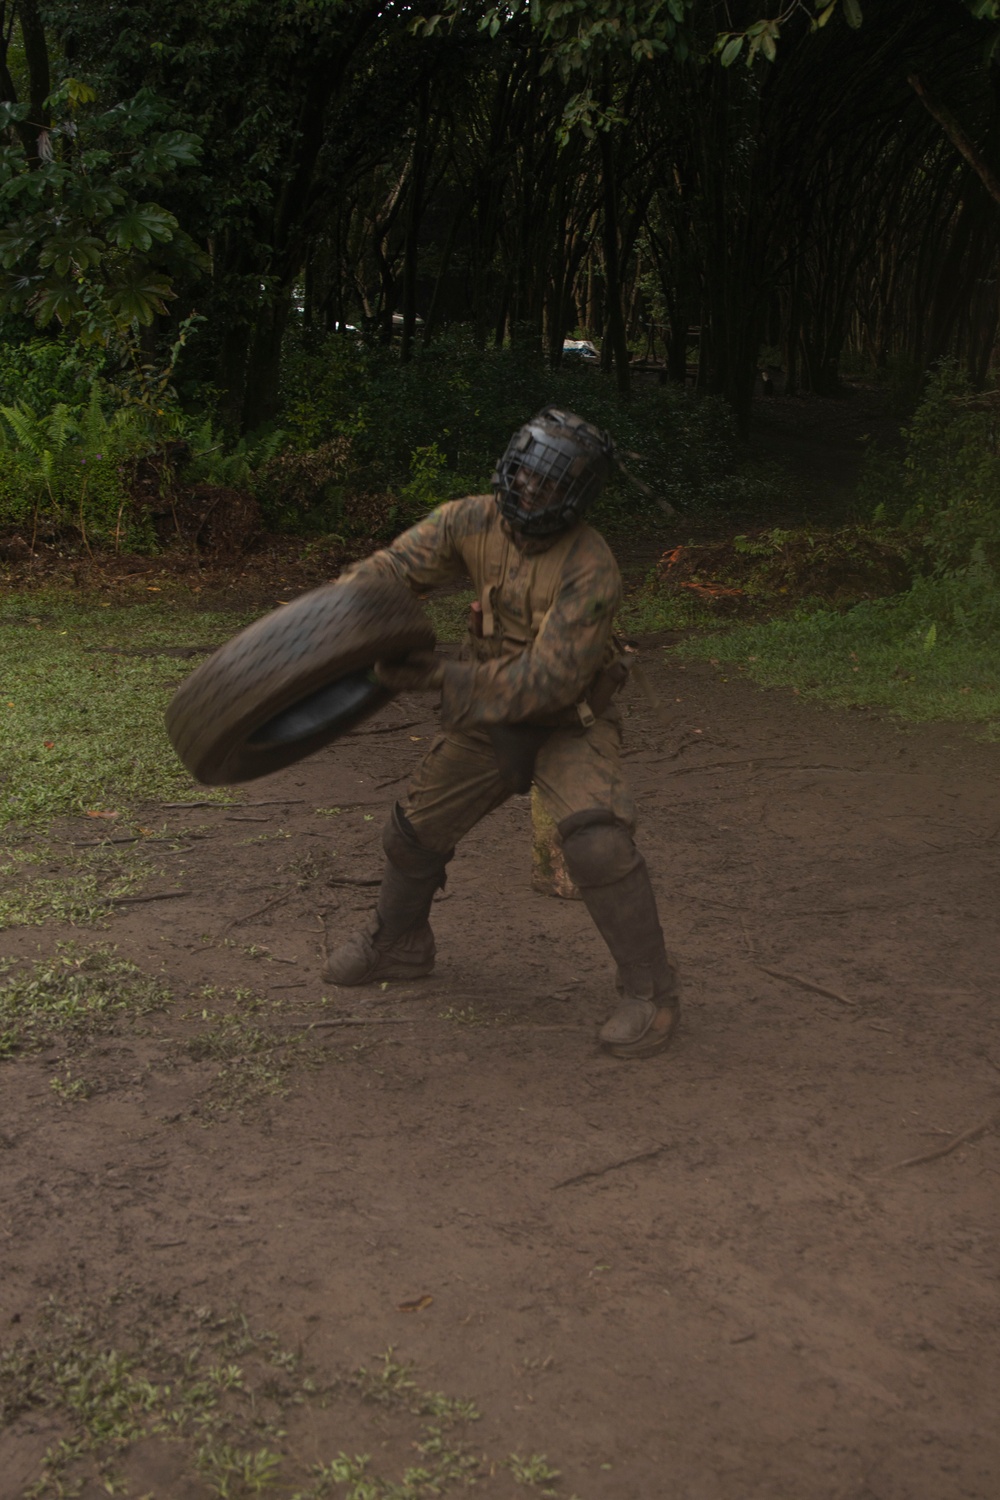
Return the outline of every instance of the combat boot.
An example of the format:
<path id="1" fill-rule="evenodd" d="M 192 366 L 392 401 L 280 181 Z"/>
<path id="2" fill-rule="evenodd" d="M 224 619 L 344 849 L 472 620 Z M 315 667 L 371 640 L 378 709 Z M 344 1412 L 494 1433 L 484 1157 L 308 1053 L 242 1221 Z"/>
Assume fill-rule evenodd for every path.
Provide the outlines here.
<path id="1" fill-rule="evenodd" d="M 680 1006 L 678 974 L 666 951 L 648 870 L 626 827 L 606 812 L 597 810 L 569 817 L 559 825 L 567 867 L 596 926 L 617 965 L 618 1006 L 599 1031 L 599 1039 L 607 1051 L 620 1058 L 644 1058 L 665 1049 L 677 1028 Z"/>
<path id="2" fill-rule="evenodd" d="M 433 971 L 436 949 L 428 917 L 435 892 L 445 884 L 447 862 L 451 857 L 421 846 L 401 806 L 397 803 L 382 834 L 386 860 L 376 911 L 368 928 L 350 938 L 329 956 L 323 972 L 324 981 L 339 986 L 353 986 L 385 981 L 407 981 L 427 976 Z"/>

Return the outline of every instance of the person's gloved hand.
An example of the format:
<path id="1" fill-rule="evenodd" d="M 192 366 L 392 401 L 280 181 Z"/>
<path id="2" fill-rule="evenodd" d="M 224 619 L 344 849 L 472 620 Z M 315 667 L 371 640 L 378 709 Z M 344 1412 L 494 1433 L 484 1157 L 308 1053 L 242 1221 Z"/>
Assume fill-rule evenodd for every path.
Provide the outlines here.
<path id="1" fill-rule="evenodd" d="M 403 659 L 391 661 L 382 660 L 375 663 L 374 671 L 377 679 L 383 686 L 393 692 L 412 691 L 434 691 L 441 687 L 443 680 L 443 662 L 432 652 L 414 652 Z"/>

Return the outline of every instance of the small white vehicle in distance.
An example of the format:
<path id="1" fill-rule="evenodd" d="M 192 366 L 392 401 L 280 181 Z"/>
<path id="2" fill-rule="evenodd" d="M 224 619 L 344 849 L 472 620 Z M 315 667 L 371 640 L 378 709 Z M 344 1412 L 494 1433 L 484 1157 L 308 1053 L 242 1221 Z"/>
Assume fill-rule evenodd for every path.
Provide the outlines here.
<path id="1" fill-rule="evenodd" d="M 594 344 L 590 340 L 580 339 L 567 339 L 563 343 L 563 356 L 589 362 L 599 361 L 600 355 Z"/>

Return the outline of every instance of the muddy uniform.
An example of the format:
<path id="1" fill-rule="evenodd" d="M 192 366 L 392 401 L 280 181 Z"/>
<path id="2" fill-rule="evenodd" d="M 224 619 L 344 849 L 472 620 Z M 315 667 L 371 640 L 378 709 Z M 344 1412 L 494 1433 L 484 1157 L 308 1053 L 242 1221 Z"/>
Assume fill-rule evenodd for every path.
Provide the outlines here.
<path id="1" fill-rule="evenodd" d="M 620 721 L 609 697 L 626 675 L 612 637 L 612 620 L 621 595 L 621 576 L 610 549 L 598 533 L 584 522 L 557 536 L 545 551 L 522 554 L 504 532 L 493 494 L 447 502 L 392 543 L 351 569 L 351 575 L 390 574 L 419 592 L 470 575 L 481 609 L 482 636 L 470 630 L 459 661 L 444 664 L 441 706 L 442 731 L 409 785 L 405 811 L 420 842 L 429 849 L 447 852 L 485 815 L 511 795 L 510 781 L 501 773 L 488 731 L 490 725 L 529 723 L 552 728 L 537 754 L 533 779 L 554 822 L 599 808 L 630 829 L 635 825 L 634 804 L 620 772 Z"/>
<path id="2" fill-rule="evenodd" d="M 546 407 L 513 435 L 492 476 L 493 494 L 450 502 L 353 570 L 355 577 L 386 575 L 418 592 L 471 574 L 477 596 L 461 660 L 444 662 L 426 653 L 376 664 L 376 675 L 391 691 L 441 691 L 442 731 L 413 778 L 405 805 L 395 804 L 383 829 L 385 861 L 376 908 L 368 924 L 329 952 L 323 978 L 337 987 L 422 979 L 433 972 L 437 947 L 429 915 L 456 844 L 477 821 L 512 793 L 535 786 L 556 827 L 568 873 L 617 967 L 615 1007 L 597 1033 L 601 1045 L 620 1059 L 648 1058 L 668 1046 L 679 1017 L 678 975 L 666 952 L 648 869 L 632 837 L 634 809 L 620 769 L 620 723 L 611 701 L 626 674 L 611 629 L 621 590 L 620 572 L 604 540 L 583 521 L 613 467 L 614 445 L 610 435 L 562 408 Z"/>

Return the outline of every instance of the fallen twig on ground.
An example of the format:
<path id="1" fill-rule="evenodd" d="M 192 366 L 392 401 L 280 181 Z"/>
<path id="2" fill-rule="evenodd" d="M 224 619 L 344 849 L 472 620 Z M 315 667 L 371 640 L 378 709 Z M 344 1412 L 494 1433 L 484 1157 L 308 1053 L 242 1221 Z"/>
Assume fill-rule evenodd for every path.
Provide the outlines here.
<path id="1" fill-rule="evenodd" d="M 798 986 L 806 990 L 834 1000 L 851 1008 L 857 1008 L 858 1002 L 826 987 L 817 984 L 801 976 L 792 973 L 771 968 L 755 961 L 755 966 L 765 973 L 773 977 Z"/>
<path id="2" fill-rule="evenodd" d="M 303 1030 L 326 1029 L 347 1026 L 363 1026 L 389 1024 L 415 1024 L 415 1018 L 361 1017 L 345 1017 L 304 1023 L 292 1029 Z"/>
<path id="3" fill-rule="evenodd" d="M 317 919 L 319 923 L 322 935 L 321 944 L 321 954 L 324 971 L 329 962 L 330 956 L 328 944 L 328 935 L 326 925 L 323 914 L 317 914 Z"/>
<path id="4" fill-rule="evenodd" d="M 113 904 L 134 904 L 189 896 L 196 893 L 189 890 L 110 897 L 104 898 Z"/>
<path id="5" fill-rule="evenodd" d="M 124 844 L 138 842 L 143 837 L 140 835 L 83 841 L 74 840 L 68 841 L 70 846 L 82 848 Z M 166 840 L 147 840 L 147 842 L 162 842 Z"/>
<path id="6" fill-rule="evenodd" d="M 160 807 L 167 809 L 193 809 L 207 807 L 224 808 L 232 804 L 223 803 L 213 800 L 201 800 L 203 801 L 183 802 L 167 802 L 159 804 Z"/>
<path id="7" fill-rule="evenodd" d="M 882 1173 L 933 1162 L 949 1155 L 961 1146 L 977 1139 L 1000 1122 L 1000 1109 L 994 1109 L 987 1117 L 965 1131 L 955 1136 L 945 1145 L 934 1150 L 901 1160 L 880 1169 Z"/>
<path id="8" fill-rule="evenodd" d="M 185 802 L 166 802 L 159 804 L 160 807 L 170 809 L 183 809 L 209 807 L 225 810 L 231 808 L 241 809 L 275 805 L 283 805 L 302 804 L 310 799 L 295 797 L 266 799 L 245 803 L 229 803 L 212 800 L 205 800 Z"/>
<path id="9" fill-rule="evenodd" d="M 654 1159 L 664 1153 L 671 1148 L 669 1143 L 664 1143 L 648 1151 L 631 1156 L 611 1163 L 601 1168 L 589 1170 L 554 1184 L 551 1190 L 556 1190 L 581 1183 L 588 1180 L 598 1178 L 609 1173 L 630 1165 Z"/>
<path id="10" fill-rule="evenodd" d="M 842 765 L 832 765 L 824 763 L 808 764 L 785 763 L 769 761 L 766 756 L 758 756 L 747 759 L 737 759 L 703 763 L 682 767 L 667 774 L 677 776 L 710 770 L 746 767 L 778 772 L 787 771 L 802 771 L 807 772 L 820 771 L 856 774 L 880 774 L 876 772 L 868 772 L 867 768 Z"/>
<path id="11" fill-rule="evenodd" d="M 381 885 L 383 877 L 364 878 L 343 876 L 341 877 L 329 877 L 326 883 L 331 886 L 341 885 L 371 887 Z"/>
<path id="12" fill-rule="evenodd" d="M 780 914 L 782 919 L 801 918 L 810 918 L 818 916 L 841 915 L 854 915 L 860 912 L 868 911 L 883 915 L 903 908 L 899 905 L 889 906 L 872 903 L 843 908 L 821 908 L 801 910 L 794 910 L 783 909 Z"/>
<path id="13" fill-rule="evenodd" d="M 225 926 L 229 927 L 242 924 L 254 918 L 263 914 L 279 903 L 289 898 L 294 893 L 289 890 L 271 899 L 261 907 L 247 914 L 230 920 Z"/>
<path id="14" fill-rule="evenodd" d="M 310 799 L 294 797 L 285 798 L 263 799 L 252 802 L 236 804 L 240 808 L 252 808 L 275 805 L 280 805 L 303 804 Z"/>

